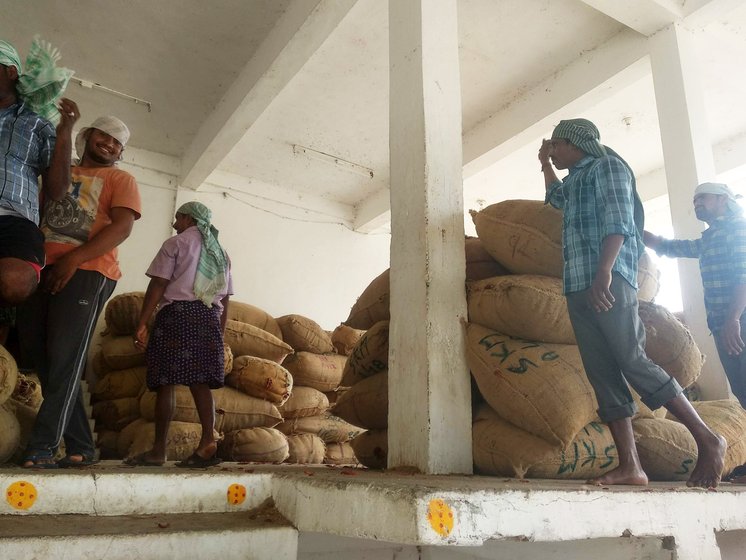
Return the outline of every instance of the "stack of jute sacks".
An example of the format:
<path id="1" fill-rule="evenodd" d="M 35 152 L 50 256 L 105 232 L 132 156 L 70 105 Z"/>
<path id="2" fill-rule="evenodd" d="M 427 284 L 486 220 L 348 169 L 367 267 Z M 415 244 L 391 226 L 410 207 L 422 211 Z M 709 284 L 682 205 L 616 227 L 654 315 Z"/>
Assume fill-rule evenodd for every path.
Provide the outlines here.
<path id="1" fill-rule="evenodd" d="M 19 372 L 17 365 L 13 357 L 4 347 L 0 346 L 0 464 L 7 462 L 17 463 L 21 461 L 39 409 L 42 401 L 41 387 L 35 374 L 26 374 Z M 63 449 L 60 453 L 65 454 Z"/>
<path id="2" fill-rule="evenodd" d="M 312 320 L 301 315 L 293 314 L 276 318 L 284 339 L 293 349 L 294 353 L 287 357 L 283 364 L 292 375 L 294 382 L 294 387 L 289 399 L 279 407 L 284 420 L 277 427 L 287 438 L 290 450 L 290 456 L 287 462 L 312 464 L 319 463 L 334 465 L 353 465 L 358 464 L 349 442 L 363 431 L 359 428 L 330 413 L 331 401 L 335 401 L 342 390 L 340 384 L 347 359 L 344 333 L 338 329 L 333 333 L 328 333 Z"/>
<path id="3" fill-rule="evenodd" d="M 328 333 L 313 321 L 299 315 L 290 315 L 276 319 L 258 307 L 237 301 L 230 301 L 225 332 L 225 387 L 213 391 L 216 413 L 215 431 L 220 443 L 218 453 L 225 460 L 249 462 L 353 463 L 354 457 L 340 455 L 329 435 L 343 427 L 346 435 L 355 431 L 345 423 L 328 415 L 329 400 L 319 389 L 337 390 L 346 358 L 335 353 Z M 94 416 L 97 421 L 98 444 L 103 458 L 121 458 L 133 456 L 150 449 L 154 439 L 155 393 L 146 390 L 144 352 L 134 347 L 132 340 L 144 296 L 141 291 L 116 296 L 107 305 L 105 316 L 107 326 L 100 351 L 94 359 L 94 369 L 99 379 L 93 390 Z M 197 413 L 189 388 L 178 385 L 175 389 L 175 408 L 167 442 L 168 460 L 182 460 L 190 455 L 202 434 Z M 289 360 L 297 351 L 298 358 Z"/>
<path id="4" fill-rule="evenodd" d="M 370 468 L 385 468 L 387 460 L 388 396 L 389 302 L 389 270 L 386 270 L 369 284 L 355 303 L 344 325 L 364 333 L 352 350 L 345 368 L 342 385 L 350 388 L 339 398 L 333 410 L 335 414 L 356 425 L 364 427 L 368 430 L 351 442 L 359 462 Z M 478 280 L 508 273 L 506 269 L 489 255 L 478 238 L 466 237 L 465 242 L 466 264 L 466 280 Z"/>
<path id="5" fill-rule="evenodd" d="M 474 463 L 478 472 L 505 476 L 551 478 L 587 478 L 601 475 L 619 464 L 609 428 L 596 417 L 597 404 L 580 359 L 562 291 L 561 213 L 539 201 L 511 200 L 472 213 L 478 236 L 492 257 L 511 273 L 466 283 L 469 320 L 467 327 L 467 361 L 484 403 L 476 403 L 473 430 Z M 651 301 L 658 291 L 658 274 L 648 256 L 643 254 L 639 268 L 639 314 L 646 331 L 646 354 L 684 387 L 691 385 L 699 375 L 704 359 L 687 329 L 669 312 Z M 675 420 L 664 418 L 665 410 L 652 412 L 634 396 L 641 410 L 632 423 L 642 463 L 651 480 L 687 480 L 696 458 L 696 445 L 686 428 Z M 705 422 L 729 441 L 725 472 L 746 461 L 746 414 L 734 400 L 694 403 Z"/>

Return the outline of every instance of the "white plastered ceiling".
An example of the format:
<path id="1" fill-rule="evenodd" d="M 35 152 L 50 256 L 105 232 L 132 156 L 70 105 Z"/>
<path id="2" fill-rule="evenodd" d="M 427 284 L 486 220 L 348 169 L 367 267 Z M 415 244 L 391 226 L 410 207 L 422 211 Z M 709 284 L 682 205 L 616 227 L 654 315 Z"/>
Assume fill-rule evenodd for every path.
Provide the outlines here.
<path id="1" fill-rule="evenodd" d="M 151 103 L 149 107 L 100 88 L 71 83 L 67 93 L 81 105 L 83 126 L 100 114 L 116 114 L 131 126 L 131 147 L 171 157 L 181 186 L 197 190 L 209 186 L 313 208 L 364 232 L 388 227 L 388 1 L 382 0 L 178 0 L 98 2 L 93 0 L 4 0 L 0 37 L 14 43 L 24 55 L 35 33 L 61 49 L 62 64 L 75 70 L 78 78 Z M 648 37 L 675 22 L 694 33 L 714 156 L 722 172 L 732 171 L 746 164 L 746 80 L 740 64 L 746 59 L 746 3 L 736 0 L 458 0 L 459 17 L 466 209 L 508 198 L 540 198 L 544 189 L 536 160 L 537 144 L 560 118 L 584 116 L 597 122 L 604 142 L 625 156 L 640 177 L 661 172 L 663 159 L 648 51 Z"/>

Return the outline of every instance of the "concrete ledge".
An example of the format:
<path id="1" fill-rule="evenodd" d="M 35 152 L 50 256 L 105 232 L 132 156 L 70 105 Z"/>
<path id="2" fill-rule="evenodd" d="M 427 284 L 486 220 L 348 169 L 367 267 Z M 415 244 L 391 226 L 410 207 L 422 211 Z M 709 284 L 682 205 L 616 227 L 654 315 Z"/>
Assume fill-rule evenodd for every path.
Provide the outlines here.
<path id="1" fill-rule="evenodd" d="M 521 541 L 548 542 L 627 537 L 667 539 L 679 559 L 719 559 L 717 540 L 730 535 L 742 540 L 746 526 L 746 487 L 724 483 L 715 491 L 688 488 L 682 483 L 653 483 L 647 487 L 594 487 L 577 481 L 519 480 L 472 476 L 436 476 L 312 466 L 226 464 L 209 470 L 185 470 L 171 467 L 127 468 L 116 462 L 107 462 L 82 470 L 38 471 L 15 468 L 0 470 L 0 481 L 7 494 L 0 511 L 6 519 L 76 513 L 97 516 L 153 514 L 246 512 L 271 499 L 279 512 L 300 531 L 418 546 L 451 547 L 477 547 L 488 541 Z M 33 484 L 36 495 L 33 505 L 24 508 L 12 503 L 11 493 L 18 499 L 19 483 Z M 245 490 L 242 503 L 229 502 L 229 488 Z"/>
<path id="2" fill-rule="evenodd" d="M 61 558 L 123 560 L 141 560 L 145 558 L 168 558 L 191 559 L 219 558 L 225 560 L 295 560 L 297 556 L 297 531 L 275 511 L 265 510 L 259 513 L 185 514 L 151 516 L 118 516 L 100 517 L 92 524 L 90 516 L 72 515 L 56 515 L 29 517 L 12 517 L 3 519 L 0 540 L 3 558 Z"/>

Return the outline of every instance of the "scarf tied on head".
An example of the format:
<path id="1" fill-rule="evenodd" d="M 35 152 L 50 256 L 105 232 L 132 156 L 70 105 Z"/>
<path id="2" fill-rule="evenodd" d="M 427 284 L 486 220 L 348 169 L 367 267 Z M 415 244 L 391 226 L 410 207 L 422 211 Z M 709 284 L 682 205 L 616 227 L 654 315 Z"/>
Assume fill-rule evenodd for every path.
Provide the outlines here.
<path id="1" fill-rule="evenodd" d="M 610 147 L 601 144 L 599 131 L 595 124 L 586 119 L 578 118 L 559 121 L 552 134 L 551 139 L 564 139 L 572 144 L 587 154 L 596 158 L 600 158 L 609 155 L 613 156 L 620 160 L 630 173 L 632 186 L 635 225 L 638 237 L 638 258 L 644 251 L 644 245 L 642 241 L 644 228 L 644 209 L 636 189 L 636 179 L 633 171 L 627 162 Z"/>
<path id="2" fill-rule="evenodd" d="M 202 236 L 202 247 L 193 288 L 196 297 L 208 307 L 212 307 L 214 297 L 226 288 L 226 270 L 228 266 L 228 262 L 226 254 L 218 241 L 218 230 L 210 224 L 211 216 L 211 211 L 201 203 L 194 201 L 181 205 L 176 213 L 191 216 Z"/>
<path id="3" fill-rule="evenodd" d="M 55 66 L 61 57 L 59 50 L 35 36 L 26 59 L 25 68 L 16 49 L 8 42 L 0 41 L 0 64 L 7 66 L 14 66 L 17 70 L 19 76 L 16 86 L 18 95 L 33 112 L 55 124 L 59 122 L 60 116 L 57 107 L 57 103 L 62 96 L 74 72 L 66 68 Z"/>

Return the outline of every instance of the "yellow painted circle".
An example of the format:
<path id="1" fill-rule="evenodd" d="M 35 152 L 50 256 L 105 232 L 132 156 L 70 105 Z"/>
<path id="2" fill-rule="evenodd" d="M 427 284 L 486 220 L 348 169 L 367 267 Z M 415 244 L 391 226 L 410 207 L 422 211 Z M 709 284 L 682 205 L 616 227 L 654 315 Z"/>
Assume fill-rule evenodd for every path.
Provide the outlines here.
<path id="1" fill-rule="evenodd" d="M 17 481 L 8 486 L 6 493 L 6 500 L 14 509 L 26 510 L 32 507 L 37 497 L 37 493 L 33 484 L 25 481 Z"/>
<path id="2" fill-rule="evenodd" d="M 230 485 L 227 491 L 227 500 L 229 504 L 234 505 L 238 505 L 244 502 L 246 498 L 247 494 L 246 487 L 240 484 L 235 483 Z"/>
<path id="3" fill-rule="evenodd" d="M 432 528 L 439 534 L 444 537 L 448 536 L 452 531 L 454 524 L 454 517 L 453 512 L 449 505 L 445 503 L 442 499 L 434 499 L 429 502 L 427 517 Z"/>

